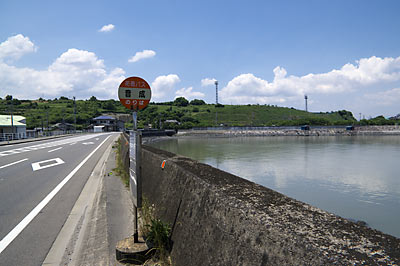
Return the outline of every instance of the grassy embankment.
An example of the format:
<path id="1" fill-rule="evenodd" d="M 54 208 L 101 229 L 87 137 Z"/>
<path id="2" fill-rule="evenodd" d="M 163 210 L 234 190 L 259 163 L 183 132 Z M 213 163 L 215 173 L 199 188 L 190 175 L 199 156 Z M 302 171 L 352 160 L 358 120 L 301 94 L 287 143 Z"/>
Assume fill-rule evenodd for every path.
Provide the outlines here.
<path id="1" fill-rule="evenodd" d="M 226 105 L 222 107 L 217 107 L 214 105 L 202 105 L 194 106 L 190 105 L 185 107 L 166 105 L 157 105 L 148 107 L 153 113 L 157 113 L 161 120 L 171 119 L 175 119 L 181 122 L 181 127 L 185 128 L 198 127 L 206 127 L 219 125 L 232 126 L 295 126 L 307 124 L 312 125 L 347 125 L 355 123 L 356 121 L 350 112 L 345 111 L 341 111 L 325 113 L 314 113 L 298 110 L 291 108 L 263 105 Z"/>

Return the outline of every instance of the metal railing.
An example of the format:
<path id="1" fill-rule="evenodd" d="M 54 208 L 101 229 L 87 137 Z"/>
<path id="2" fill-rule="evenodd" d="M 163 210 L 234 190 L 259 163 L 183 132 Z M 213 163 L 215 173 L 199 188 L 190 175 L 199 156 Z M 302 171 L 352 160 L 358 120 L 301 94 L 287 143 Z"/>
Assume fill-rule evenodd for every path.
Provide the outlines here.
<path id="1" fill-rule="evenodd" d="M 71 134 L 92 133 L 93 133 L 93 130 L 89 130 L 79 131 L 70 130 L 68 131 L 58 131 L 38 132 L 29 132 L 29 131 L 25 133 L 0 133 L 0 142 L 4 141 L 8 141 L 26 139 L 39 138 L 44 137 L 57 136 Z"/>

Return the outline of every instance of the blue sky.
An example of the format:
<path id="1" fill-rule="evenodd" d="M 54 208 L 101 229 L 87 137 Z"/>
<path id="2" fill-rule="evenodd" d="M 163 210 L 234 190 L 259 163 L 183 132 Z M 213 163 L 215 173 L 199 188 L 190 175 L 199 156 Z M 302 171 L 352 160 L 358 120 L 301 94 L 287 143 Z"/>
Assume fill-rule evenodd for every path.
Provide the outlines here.
<path id="1" fill-rule="evenodd" d="M 169 101 L 179 96 L 202 99 L 209 103 L 215 103 L 215 80 L 219 80 L 219 102 L 226 104 L 267 104 L 304 109 L 304 93 L 309 96 L 309 110 L 314 112 L 346 109 L 352 111 L 356 118 L 383 115 L 387 117 L 400 113 L 400 1 L 225 1 L 35 1 L 0 1 L 0 98 L 10 94 L 20 99 L 54 98 L 64 96 L 86 99 L 93 95 L 100 99 L 117 99 L 118 86 L 124 78 L 131 76 L 141 76 L 151 85 L 153 94 L 152 101 Z"/>

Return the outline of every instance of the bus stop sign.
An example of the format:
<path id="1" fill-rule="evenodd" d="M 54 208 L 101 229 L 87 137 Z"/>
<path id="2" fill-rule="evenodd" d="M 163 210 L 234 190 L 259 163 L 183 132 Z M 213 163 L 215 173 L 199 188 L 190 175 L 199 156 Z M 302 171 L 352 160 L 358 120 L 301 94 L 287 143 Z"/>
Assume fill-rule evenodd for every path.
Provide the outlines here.
<path id="1" fill-rule="evenodd" d="M 118 94 L 121 103 L 128 109 L 136 111 L 144 109 L 149 103 L 151 98 L 151 89 L 148 83 L 143 79 L 139 77 L 129 77 L 122 82 L 119 87 Z"/>

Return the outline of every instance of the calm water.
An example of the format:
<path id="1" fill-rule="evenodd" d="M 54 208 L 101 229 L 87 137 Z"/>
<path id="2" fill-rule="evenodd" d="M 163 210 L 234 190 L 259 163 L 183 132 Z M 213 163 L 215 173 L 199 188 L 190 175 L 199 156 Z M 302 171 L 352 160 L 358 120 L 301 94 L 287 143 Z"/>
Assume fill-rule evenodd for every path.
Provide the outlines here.
<path id="1" fill-rule="evenodd" d="M 346 218 L 365 221 L 371 227 L 400 238 L 400 136 L 383 136 L 381 137 L 259 137 L 225 138 L 173 139 L 152 144 L 153 146 L 192 158 L 280 192 L 284 194 Z"/>

